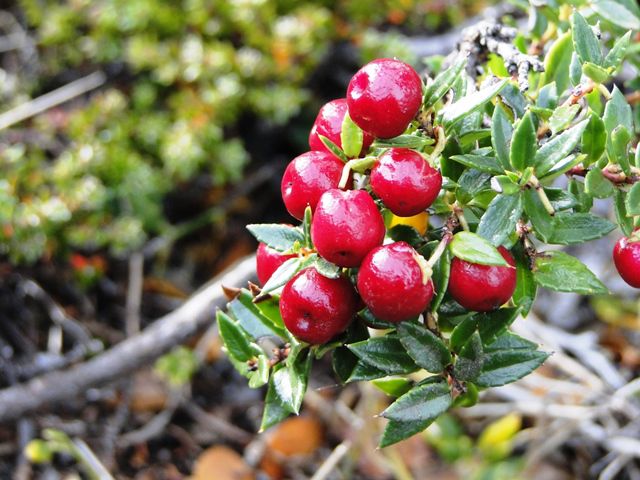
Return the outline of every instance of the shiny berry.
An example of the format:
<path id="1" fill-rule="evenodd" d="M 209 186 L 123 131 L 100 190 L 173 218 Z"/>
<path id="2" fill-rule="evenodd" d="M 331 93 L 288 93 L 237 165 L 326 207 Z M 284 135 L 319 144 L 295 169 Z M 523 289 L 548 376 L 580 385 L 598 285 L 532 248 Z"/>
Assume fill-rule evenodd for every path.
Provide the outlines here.
<path id="1" fill-rule="evenodd" d="M 640 229 L 636 229 L 634 236 L 628 237 L 622 237 L 616 244 L 613 251 L 613 257 L 616 268 L 623 280 L 631 286 L 636 288 L 640 288 Z M 638 238 L 633 237 L 638 234 Z"/>
<path id="2" fill-rule="evenodd" d="M 299 220 L 303 219 L 305 209 L 309 204 L 313 211 L 321 195 L 327 190 L 338 187 L 344 164 L 333 155 L 326 152 L 316 151 L 311 151 L 302 154 L 291 161 L 284 172 L 281 184 L 282 197 L 286 208 L 291 215 Z"/>
<path id="3" fill-rule="evenodd" d="M 448 290 L 453 299 L 468 310 L 483 312 L 491 311 L 498 308 L 509 300 L 513 294 L 516 284 L 516 276 L 515 261 L 507 249 L 503 247 L 498 247 L 499 252 L 511 267 L 476 264 L 465 261 L 456 257 L 452 260 Z"/>
<path id="4" fill-rule="evenodd" d="M 285 255 L 278 251 L 269 247 L 265 243 L 260 243 L 256 253 L 256 268 L 258 279 L 261 285 L 264 285 L 278 268 L 287 260 L 291 258 L 295 258 L 296 254 Z"/>
<path id="5" fill-rule="evenodd" d="M 434 294 L 434 286 L 431 278 L 425 276 L 425 272 L 421 263 L 426 261 L 406 242 L 396 242 L 391 244 L 380 246 L 371 251 L 363 261 L 358 272 L 357 281 L 358 291 L 364 302 L 374 316 L 382 320 L 393 322 L 400 322 L 418 316 L 428 307 Z"/>
<path id="6" fill-rule="evenodd" d="M 319 137 L 319 135 L 323 135 L 337 145 L 342 148 L 341 137 L 342 124 L 347 110 L 347 100 L 343 98 L 331 101 L 324 105 L 319 111 L 309 135 L 309 145 L 312 150 L 323 151 L 330 153 Z M 363 138 L 363 145 L 361 150 L 361 154 L 367 151 L 373 141 L 373 137 L 369 134 L 365 132 Z"/>
<path id="7" fill-rule="evenodd" d="M 352 77 L 347 90 L 347 101 L 349 113 L 353 121 L 365 131 L 378 138 L 390 138 L 401 135 L 416 115 L 421 105 L 422 99 L 422 82 L 416 71 L 409 65 L 398 60 L 390 59 L 377 59 L 365 65 Z"/>
<path id="8" fill-rule="evenodd" d="M 438 196 L 442 183 L 442 177 L 439 171 L 432 167 L 418 152 L 403 148 L 391 148 L 382 154 L 371 171 L 370 180 L 372 190 L 394 214 L 404 217 L 416 215 L 430 206 Z"/>
<path id="9" fill-rule="evenodd" d="M 385 233 L 384 221 L 371 196 L 364 190 L 343 191 L 338 189 L 333 189 L 325 192 L 318 203 L 311 225 L 311 237 L 314 245 L 319 255 L 330 262 L 342 267 L 357 267 L 371 249 L 382 244 Z"/>
<path id="10" fill-rule="evenodd" d="M 294 336 L 303 341 L 313 344 L 323 344 L 346 329 L 356 312 L 356 294 L 350 282 L 344 278 L 331 279 L 322 275 L 314 268 L 308 268 L 298 273 L 285 285 L 280 298 L 280 310 L 285 326 Z"/>

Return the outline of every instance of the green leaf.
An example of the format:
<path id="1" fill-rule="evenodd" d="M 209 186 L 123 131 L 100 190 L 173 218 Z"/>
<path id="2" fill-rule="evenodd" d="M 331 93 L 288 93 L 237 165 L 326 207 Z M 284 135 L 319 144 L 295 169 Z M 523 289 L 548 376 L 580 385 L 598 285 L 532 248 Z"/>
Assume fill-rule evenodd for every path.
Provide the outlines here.
<path id="1" fill-rule="evenodd" d="M 350 158 L 358 157 L 362 149 L 364 136 L 361 128 L 353 122 L 347 111 L 344 117 L 341 129 L 341 142 L 344 154 Z"/>
<path id="2" fill-rule="evenodd" d="M 278 369 L 272 376 L 273 382 L 273 386 L 277 395 L 281 401 L 281 405 L 292 413 L 298 414 L 305 393 L 307 388 L 309 371 L 310 371 L 312 357 L 306 349 L 305 353 L 299 355 L 294 363 L 290 366 Z"/>
<path id="3" fill-rule="evenodd" d="M 549 125 L 553 135 L 554 135 L 568 127 L 568 126 L 575 117 L 580 108 L 580 104 L 572 104 L 574 105 L 559 106 L 553 113 L 549 121 Z"/>
<path id="4" fill-rule="evenodd" d="M 582 70 L 585 75 L 596 83 L 603 83 L 607 82 L 610 76 L 610 72 L 603 67 L 594 64 L 590 62 L 585 62 L 582 66 Z"/>
<path id="5" fill-rule="evenodd" d="M 640 215 L 640 183 L 636 182 L 629 191 L 626 196 L 625 203 L 627 217 L 628 216 Z"/>
<path id="6" fill-rule="evenodd" d="M 313 248 L 313 243 L 311 238 L 311 234 L 312 212 L 310 205 L 307 205 L 304 211 L 303 216 L 302 230 L 304 239 L 304 246 L 308 248 Z"/>
<path id="7" fill-rule="evenodd" d="M 296 273 L 313 264 L 316 261 L 317 255 L 310 255 L 303 258 L 292 258 L 286 261 L 276 270 L 265 284 L 261 290 L 261 294 L 267 294 L 275 291 L 286 284 Z"/>
<path id="8" fill-rule="evenodd" d="M 458 199 L 463 205 L 470 201 L 482 191 L 490 189 L 490 181 L 491 175 L 474 169 L 467 169 L 460 177 L 458 180 L 458 187 L 456 191 L 456 195 Z"/>
<path id="9" fill-rule="evenodd" d="M 506 331 L 520 313 L 520 308 L 515 307 L 506 307 L 490 312 L 486 312 L 475 314 L 473 318 L 477 321 L 478 329 L 479 334 L 482 340 L 482 345 L 487 345 L 492 343 Z"/>
<path id="10" fill-rule="evenodd" d="M 582 66 L 579 58 L 575 51 L 572 54 L 569 72 L 570 83 L 574 86 L 576 86 L 580 84 L 582 76 Z"/>
<path id="11" fill-rule="evenodd" d="M 448 409 L 452 401 L 450 389 L 446 382 L 443 379 L 439 378 L 432 381 L 416 386 L 396 400 L 395 402 L 382 412 L 381 416 L 389 419 L 403 422 L 410 421 L 418 422 L 427 420 L 432 421 Z"/>
<path id="12" fill-rule="evenodd" d="M 250 372 L 249 377 L 248 383 L 249 387 L 254 389 L 259 388 L 268 383 L 270 370 L 268 357 L 265 355 L 261 355 L 257 357 L 257 366 L 255 372 Z"/>
<path id="13" fill-rule="evenodd" d="M 350 377 L 354 371 L 359 360 L 348 348 L 341 346 L 332 351 L 332 366 L 340 382 L 344 383 L 348 382 Z M 381 372 L 381 376 L 385 376 L 385 372 Z"/>
<path id="14" fill-rule="evenodd" d="M 627 215 L 626 202 L 627 193 L 622 190 L 616 189 L 614 196 L 614 208 L 616 215 L 616 219 L 618 224 L 625 235 L 628 236 L 632 233 L 634 225 L 633 222 L 633 218 Z"/>
<path id="15" fill-rule="evenodd" d="M 496 247 L 492 245 L 489 241 L 472 232 L 461 231 L 455 234 L 449 246 L 451 252 L 454 256 L 466 261 L 479 264 L 486 265 L 508 266 L 508 264 L 499 252 Z"/>
<path id="16" fill-rule="evenodd" d="M 452 256 L 451 258 L 451 253 L 447 248 L 433 268 L 432 279 L 434 283 L 434 288 L 436 293 L 431 303 L 430 307 L 433 312 L 437 311 L 445 295 L 448 285 Z"/>
<path id="17" fill-rule="evenodd" d="M 227 315 L 222 311 L 218 309 L 216 316 L 219 332 L 229 355 L 240 362 L 247 362 L 261 352 L 257 352 L 252 348 L 251 343 L 242 329 Z"/>
<path id="18" fill-rule="evenodd" d="M 274 380 L 275 373 L 269 381 L 262 420 L 260 428 L 261 432 L 279 423 L 286 418 L 292 413 L 290 409 L 286 407 L 276 390 Z M 275 367 L 274 370 L 278 368 L 284 368 L 282 367 Z"/>
<path id="19" fill-rule="evenodd" d="M 537 238 L 546 243 L 552 234 L 553 232 L 553 218 L 547 211 L 543 205 L 537 193 L 534 189 L 528 189 L 523 192 L 523 204 L 524 210 L 531 223 Z"/>
<path id="20" fill-rule="evenodd" d="M 528 314 L 535 299 L 537 291 L 537 285 L 534 278 L 533 273 L 530 268 L 530 260 L 519 242 L 514 249 L 514 255 L 516 262 L 516 287 L 512 298 L 515 304 L 521 308 L 521 312 L 524 318 Z"/>
<path id="21" fill-rule="evenodd" d="M 340 277 L 340 267 L 337 266 L 319 256 L 318 256 L 314 264 L 315 269 L 322 275 L 326 277 L 331 279 L 335 279 Z"/>
<path id="22" fill-rule="evenodd" d="M 603 65 L 603 57 L 600 42 L 593 31 L 591 27 L 580 13 L 576 11 L 571 15 L 571 22 L 573 34 L 573 39 L 574 49 L 580 59 L 581 63 L 590 62 L 597 65 Z"/>
<path id="23" fill-rule="evenodd" d="M 544 187 L 544 190 L 554 209 L 554 210 L 559 211 L 566 210 L 574 207 L 578 205 L 577 199 L 569 192 L 565 190 L 558 188 Z"/>
<path id="24" fill-rule="evenodd" d="M 482 217 L 476 233 L 490 242 L 495 246 L 501 246 L 510 234 L 514 232 L 517 222 L 521 217 L 523 208 L 521 195 L 506 195 L 498 194 L 491 202 L 485 213 Z"/>
<path id="25" fill-rule="evenodd" d="M 476 111 L 482 107 L 486 103 L 495 97 L 505 86 L 507 81 L 503 80 L 493 85 L 473 93 L 462 98 L 452 104 L 446 106 L 439 112 L 439 122 L 447 127 L 447 129 L 458 121 Z"/>
<path id="26" fill-rule="evenodd" d="M 466 155 L 455 155 L 450 158 L 464 165 L 478 170 L 484 172 L 492 174 L 501 174 L 504 170 L 495 158 L 487 156 L 468 154 Z"/>
<path id="27" fill-rule="evenodd" d="M 615 229 L 615 225 L 607 219 L 588 213 L 559 212 L 555 216 L 553 222 L 553 231 L 547 243 L 565 245 L 580 244 L 590 240 L 601 238 Z"/>
<path id="28" fill-rule="evenodd" d="M 273 322 L 260 311 L 253 302 L 253 296 L 244 288 L 239 295 L 228 304 L 228 312 L 237 320 L 239 324 L 254 340 L 262 337 L 275 335 L 286 339 L 286 334 L 284 328 L 280 325 Z"/>
<path id="29" fill-rule="evenodd" d="M 511 140 L 513 133 L 513 127 L 509 118 L 502 104 L 498 103 L 495 108 L 492 119 L 491 132 L 492 144 L 498 160 L 504 169 L 510 169 L 510 160 L 509 162 Z"/>
<path id="30" fill-rule="evenodd" d="M 461 349 L 456 361 L 454 368 L 454 376 L 458 379 L 465 381 L 475 381 L 481 371 L 483 363 L 483 354 L 482 341 L 478 332 L 474 332 Z"/>
<path id="31" fill-rule="evenodd" d="M 626 175 L 631 175 L 630 164 L 628 156 L 628 148 L 631 137 L 629 130 L 623 125 L 618 125 L 613 131 L 611 135 L 611 148 L 610 161 L 619 164 L 621 168 Z"/>
<path id="32" fill-rule="evenodd" d="M 566 91 L 569 86 L 569 70 L 573 49 L 572 37 L 569 31 L 556 40 L 552 45 L 545 58 L 544 84 L 555 82 L 558 92 L 562 93 Z"/>
<path id="33" fill-rule="evenodd" d="M 614 186 L 609 180 L 604 177 L 600 168 L 593 167 L 585 177 L 585 192 L 590 195 L 596 198 L 607 198 L 613 195 L 614 191 Z"/>
<path id="34" fill-rule="evenodd" d="M 539 346 L 531 341 L 523 338 L 511 332 L 506 332 L 501 335 L 493 342 L 484 346 L 484 351 L 488 353 L 491 352 L 525 349 L 523 350 L 536 350 Z"/>
<path id="35" fill-rule="evenodd" d="M 432 373 L 439 373 L 443 371 L 445 366 L 449 365 L 452 361 L 450 353 L 447 347 L 441 339 L 421 324 L 406 321 L 400 323 L 397 329 L 400 341 L 408 353 L 417 365 Z"/>
<path id="36" fill-rule="evenodd" d="M 533 165 L 537 147 L 537 142 L 536 131 L 531 112 L 527 111 L 524 116 L 517 125 L 512 138 L 510 150 L 510 163 L 516 171 L 522 172 L 528 167 Z"/>
<path id="37" fill-rule="evenodd" d="M 625 98 L 624 94 L 614 85 L 611 96 L 605 107 L 603 118 L 604 123 L 607 134 L 607 138 L 606 149 L 610 159 L 615 162 L 616 156 L 613 143 L 613 133 L 617 127 L 621 126 L 625 127 L 628 132 L 634 132 L 633 120 L 633 116 L 631 108 Z"/>
<path id="38" fill-rule="evenodd" d="M 319 134 L 318 137 L 329 151 L 334 155 L 345 163 L 349 160 L 347 156 L 340 147 L 333 142 L 328 138 L 324 136 Z"/>
<path id="39" fill-rule="evenodd" d="M 451 88 L 466 66 L 467 61 L 466 57 L 460 56 L 451 66 L 437 75 L 433 82 L 428 85 L 424 97 L 424 109 L 427 110 L 434 106 Z"/>
<path id="40" fill-rule="evenodd" d="M 260 242 L 264 243 L 271 248 L 281 252 L 285 252 L 292 249 L 297 241 L 299 243 L 304 243 L 304 236 L 302 231 L 298 228 L 286 225 L 278 224 L 251 224 L 246 227 L 253 236 Z"/>
<path id="41" fill-rule="evenodd" d="M 588 156 L 587 157 L 584 162 L 586 167 L 600 159 L 605 149 L 607 135 L 605 129 L 605 125 L 601 117 L 591 110 L 589 118 L 589 121 L 585 130 L 582 135 L 581 142 L 582 142 L 581 151 Z"/>
<path id="42" fill-rule="evenodd" d="M 376 139 L 372 146 L 374 148 L 407 148 L 417 150 L 421 150 L 425 147 L 433 144 L 435 140 L 430 137 L 421 136 L 414 134 L 402 134 L 402 135 L 389 139 Z"/>
<path id="43" fill-rule="evenodd" d="M 570 154 L 579 143 L 589 121 L 585 120 L 572 127 L 559 135 L 552 138 L 539 149 L 535 156 L 535 171 L 538 178 L 542 178 L 549 172 L 562 160 Z"/>
<path id="44" fill-rule="evenodd" d="M 347 346 L 359 359 L 366 363 L 390 374 L 411 373 L 419 368 L 405 350 L 399 339 L 388 335 L 383 337 L 376 337 L 363 341 L 351 344 Z"/>
<path id="45" fill-rule="evenodd" d="M 393 377 L 389 377 L 385 378 L 377 379 L 372 381 L 372 384 L 386 394 L 394 397 L 398 397 L 409 391 L 413 385 L 412 381 L 405 378 Z"/>
<path id="46" fill-rule="evenodd" d="M 596 276 L 581 262 L 578 259 L 560 251 L 551 251 L 538 254 L 535 260 L 534 278 L 539 286 L 552 290 L 562 292 L 572 292 L 586 295 L 603 294 L 607 294 L 608 290 Z"/>
<path id="47" fill-rule="evenodd" d="M 377 368 L 362 361 L 358 360 L 353 370 L 347 380 L 348 383 L 360 381 L 367 381 L 387 377 L 390 373 Z M 402 374 L 405 372 L 399 371 L 393 374 Z"/>
<path id="48" fill-rule="evenodd" d="M 630 43 L 631 32 L 629 31 L 622 37 L 616 40 L 612 48 L 609 52 L 605 58 L 604 63 L 605 68 L 611 68 L 615 70 L 618 70 L 622 64 L 623 61 Z"/>
<path id="49" fill-rule="evenodd" d="M 389 420 L 383 432 L 379 445 L 380 449 L 394 444 L 412 436 L 426 429 L 434 420 L 412 421 L 401 422 L 393 420 Z"/>
<path id="50" fill-rule="evenodd" d="M 478 324 L 478 316 L 474 315 L 466 318 L 457 325 L 455 327 L 451 333 L 449 343 L 450 348 L 455 352 L 459 352 L 463 345 L 464 346 L 471 336 L 476 331 Z"/>
<path id="51" fill-rule="evenodd" d="M 591 7 L 604 19 L 624 29 L 640 30 L 640 18 L 619 2 L 611 0 L 597 0 L 591 4 Z"/>
<path id="52" fill-rule="evenodd" d="M 548 358 L 549 354 L 545 352 L 534 350 L 519 349 L 517 350 L 500 350 L 488 353 L 484 357 L 484 361 L 482 371 L 474 383 L 482 387 L 496 387 L 511 383 L 527 375 L 537 368 Z"/>

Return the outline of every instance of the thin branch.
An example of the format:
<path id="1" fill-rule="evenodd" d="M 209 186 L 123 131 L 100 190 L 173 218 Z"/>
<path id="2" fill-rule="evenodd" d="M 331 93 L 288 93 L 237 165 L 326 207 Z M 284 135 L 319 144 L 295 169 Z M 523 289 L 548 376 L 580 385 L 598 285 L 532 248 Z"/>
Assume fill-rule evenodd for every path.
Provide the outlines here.
<path id="1" fill-rule="evenodd" d="M 20 384 L 0 391 L 0 422 L 13 420 L 47 406 L 72 398 L 81 396 L 90 388 L 110 382 L 124 375 L 129 375 L 137 369 L 152 362 L 157 358 L 175 346 L 180 344 L 213 322 L 215 309 L 224 307 L 226 299 L 222 291 L 222 285 L 241 285 L 252 279 L 255 274 L 255 256 L 249 256 L 232 266 L 197 292 L 179 308 L 159 319 L 139 334 L 127 339 L 103 353 L 64 372 L 52 372 L 32 380 L 25 384 Z"/>

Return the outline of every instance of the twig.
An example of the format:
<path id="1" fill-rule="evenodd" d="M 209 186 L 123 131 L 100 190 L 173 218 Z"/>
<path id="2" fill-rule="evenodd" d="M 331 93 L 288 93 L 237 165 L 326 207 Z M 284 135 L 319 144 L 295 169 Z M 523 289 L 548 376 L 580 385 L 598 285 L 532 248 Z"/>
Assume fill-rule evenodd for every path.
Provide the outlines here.
<path id="1" fill-rule="evenodd" d="M 311 480 L 325 480 L 331 473 L 342 459 L 349 451 L 352 445 L 352 441 L 347 439 L 335 447 L 331 453 L 312 477 Z"/>
<path id="2" fill-rule="evenodd" d="M 144 255 L 140 252 L 134 252 L 129 259 L 129 267 L 128 290 L 125 309 L 125 322 L 126 334 L 129 337 L 140 332 L 140 309 L 142 293 L 144 274 L 143 270 L 144 266 Z"/>
<path id="3" fill-rule="evenodd" d="M 0 391 L 0 422 L 12 420 L 61 401 L 83 395 L 87 389 L 110 382 L 124 375 L 129 375 L 138 368 L 149 363 L 209 325 L 213 320 L 215 309 L 224 307 L 226 299 L 222 291 L 222 285 L 241 285 L 254 278 L 255 273 L 255 256 L 249 256 L 232 266 L 197 292 L 179 308 L 159 319 L 139 334 L 126 340 L 97 356 L 64 372 L 52 372 L 34 379 L 27 383 L 14 386 Z"/>
<path id="4" fill-rule="evenodd" d="M 252 438 L 251 434 L 216 416 L 207 412 L 192 401 L 187 401 L 182 406 L 185 411 L 197 422 L 204 425 L 206 429 L 214 432 L 225 438 L 242 445 L 248 444 Z"/>
<path id="5" fill-rule="evenodd" d="M 4 129 L 10 126 L 41 113 L 49 109 L 97 88 L 104 84 L 106 80 L 106 76 L 103 72 L 99 71 L 74 81 L 66 85 L 20 105 L 0 115 L 0 130 Z"/>
<path id="6" fill-rule="evenodd" d="M 598 480 L 614 480 L 622 468 L 630 461 L 631 457 L 627 455 L 621 454 L 613 459 L 602 471 L 598 477 Z"/>

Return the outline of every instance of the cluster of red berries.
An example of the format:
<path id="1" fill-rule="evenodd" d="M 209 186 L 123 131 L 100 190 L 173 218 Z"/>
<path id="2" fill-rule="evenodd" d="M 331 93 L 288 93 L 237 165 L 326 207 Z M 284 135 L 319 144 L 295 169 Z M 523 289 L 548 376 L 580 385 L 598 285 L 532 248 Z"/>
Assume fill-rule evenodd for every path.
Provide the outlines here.
<path id="1" fill-rule="evenodd" d="M 442 175 L 417 151 L 404 148 L 389 148 L 378 157 L 369 174 L 370 193 L 367 189 L 352 190 L 353 181 L 342 190 L 339 186 L 345 164 L 321 142 L 320 134 L 341 148 L 342 126 L 346 113 L 363 132 L 361 156 L 366 154 L 375 138 L 387 139 L 401 135 L 416 116 L 422 104 L 423 84 L 417 72 L 410 66 L 398 60 L 378 59 L 366 65 L 353 76 L 347 91 L 347 98 L 331 101 L 320 109 L 309 136 L 310 151 L 295 158 L 287 167 L 282 180 L 282 195 L 286 208 L 293 217 L 302 220 L 308 205 L 312 210 L 311 237 L 315 250 L 320 257 L 342 268 L 357 268 L 355 287 L 347 277 L 327 278 L 312 267 L 300 271 L 283 288 L 280 300 L 282 318 L 289 331 L 299 339 L 314 344 L 324 343 L 344 331 L 363 304 L 380 320 L 399 322 L 416 317 L 426 310 L 434 295 L 431 269 L 426 260 L 409 244 L 401 241 L 383 244 L 385 237 L 385 223 L 374 197 L 397 216 L 406 217 L 424 212 L 436 200 L 442 185 Z M 500 251 L 511 267 L 477 265 L 455 258 L 452 265 L 449 290 L 453 298 L 466 308 L 481 311 L 493 310 L 507 301 L 513 294 L 516 278 L 513 259 L 506 249 Z M 264 284 L 278 267 L 292 255 L 284 255 L 261 244 L 257 254 L 258 279 Z"/>

